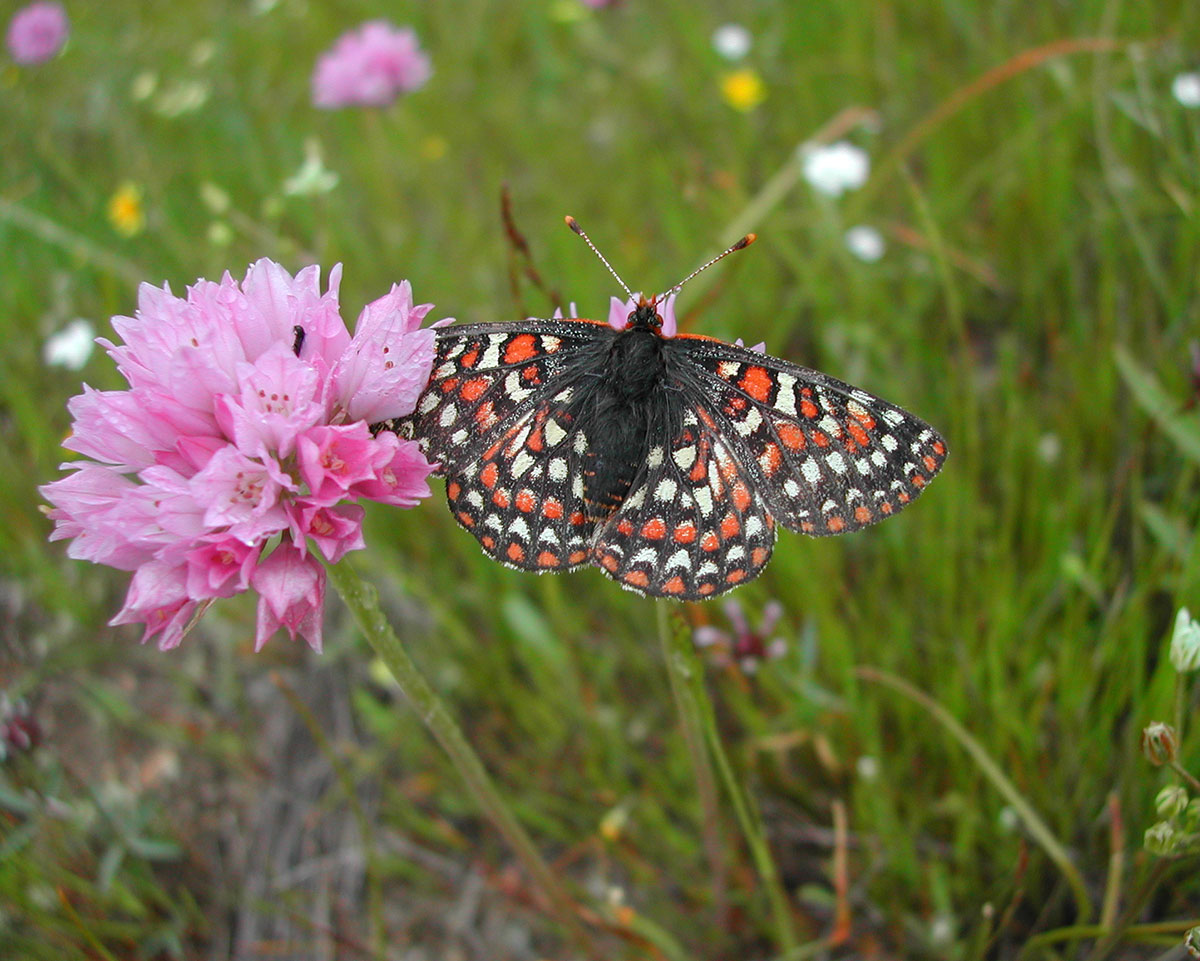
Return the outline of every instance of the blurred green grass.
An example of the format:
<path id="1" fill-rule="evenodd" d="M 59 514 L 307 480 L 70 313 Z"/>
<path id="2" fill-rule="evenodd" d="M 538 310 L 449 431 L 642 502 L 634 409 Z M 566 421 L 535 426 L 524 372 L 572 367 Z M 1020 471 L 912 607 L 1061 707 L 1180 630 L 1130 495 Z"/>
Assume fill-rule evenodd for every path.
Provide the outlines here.
<path id="1" fill-rule="evenodd" d="M 634 289 L 670 285 L 742 225 L 762 238 L 681 303 L 690 330 L 751 342 L 895 400 L 943 430 L 952 451 L 944 473 L 917 505 L 889 523 L 844 541 L 782 536 L 768 572 L 736 595 L 748 611 L 782 600 L 790 652 L 749 680 L 716 670 L 709 680 L 730 747 L 759 803 L 803 928 L 814 937 L 831 924 L 830 831 L 834 800 L 848 804 L 855 944 L 915 957 L 1009 956 L 1034 935 L 1079 921 L 1062 876 L 1013 821 L 987 778 L 924 710 L 854 675 L 866 663 L 911 680 L 969 728 L 1071 854 L 1098 908 L 1110 866 L 1113 795 L 1127 838 L 1123 904 L 1151 866 L 1139 843 L 1162 779 L 1138 754 L 1140 727 L 1171 712 L 1173 675 L 1163 651 L 1176 607 L 1200 604 L 1196 469 L 1133 401 L 1113 360 L 1119 345 L 1153 375 L 1180 410 L 1194 397 L 1187 343 L 1199 335 L 1200 114 L 1171 98 L 1170 81 L 1200 56 L 1200 9 L 1181 3 L 751 5 L 741 12 L 768 97 L 746 114 L 724 103 L 711 33 L 729 13 L 718 3 L 637 3 L 592 12 L 573 2 L 375 5 L 302 2 L 148 6 L 126 1 L 74 7 L 68 50 L 41 68 L 0 67 L 0 326 L 1 568 L 10 620 L 0 652 L 1 685 L 43 707 L 50 735 L 35 765 L 11 777 L 84 802 L 156 745 L 227 778 L 270 783 L 254 740 L 265 721 L 246 691 L 275 667 L 291 677 L 332 670 L 352 695 L 355 738 L 336 748 L 358 782 L 372 785 L 388 829 L 497 871 L 508 859 L 403 701 L 365 679 L 364 650 L 335 610 L 322 659 L 275 640 L 263 656 L 248 656 L 252 607 L 227 601 L 172 655 L 138 648 L 133 631 L 106 629 L 125 578 L 66 560 L 39 511 L 34 485 L 53 478 L 78 382 L 119 387 L 113 364 L 97 352 L 81 375 L 42 363 L 42 342 L 69 320 L 132 312 L 137 279 L 182 287 L 267 255 L 291 267 L 345 263 L 344 316 L 403 277 L 443 315 L 476 322 L 548 314 L 554 305 L 527 287 L 519 308 L 510 293 L 498 195 L 505 184 L 543 276 L 585 315 L 603 315 L 613 282 L 560 220 L 574 213 Z M 414 656 L 447 696 L 526 825 L 601 914 L 608 888 L 697 957 L 771 956 L 765 909 L 731 822 L 723 824 L 737 923 L 716 925 L 693 781 L 646 602 L 592 573 L 525 577 L 487 561 L 441 507 L 440 493 L 416 511 L 369 511 L 368 551 L 354 560 L 380 583 Z M 83 933 L 93 924 L 107 950 L 200 951 L 232 894 L 204 892 L 214 866 L 196 855 L 211 820 L 170 808 L 171 786 L 145 790 L 152 835 L 185 840 L 166 875 L 135 845 L 108 884 L 100 871 L 107 845 L 131 833 L 3 814 L 0 937 L 38 958 L 29 925 L 52 931 L 55 950 L 105 957 Z M 431 83 L 384 112 L 313 110 L 308 85 L 312 61 L 343 29 L 382 13 L 415 28 L 435 67 Z M 747 225 L 762 186 L 793 163 L 795 149 L 852 106 L 873 112 L 844 133 L 872 156 L 875 179 L 834 201 L 799 183 Z M 1195 917 L 1200 886 L 1177 869 L 1141 920 Z M 340 184 L 322 196 L 284 196 L 314 137 Z M 147 228 L 127 239 L 107 221 L 108 198 L 127 180 L 144 190 Z M 881 229 L 889 247 L 879 263 L 860 263 L 843 246 L 844 230 L 861 222 Z M 429 871 L 388 863 L 388 897 L 441 890 Z M 1114 38 L 1109 50 L 1065 52 L 1020 70 L 1025 52 L 1089 36 Z M 917 125 L 1002 64 L 1012 71 L 927 128 Z M 162 99 L 181 84 L 200 84 L 204 103 L 174 117 Z M 556 932 L 515 896 L 512 905 L 548 953 Z M 46 867 L 13 839 L 18 822 L 52 858 Z M 1145 521 L 1147 504 L 1184 533 L 1174 542 Z M 693 622 L 724 623 L 718 604 L 686 611 Z M 615 837 L 598 830 L 614 808 L 628 815 Z M 205 202 L 206 184 L 229 195 L 227 212 Z M 148 707 L 145 678 L 166 681 Z M 860 757 L 874 758 L 875 779 L 861 777 Z"/>

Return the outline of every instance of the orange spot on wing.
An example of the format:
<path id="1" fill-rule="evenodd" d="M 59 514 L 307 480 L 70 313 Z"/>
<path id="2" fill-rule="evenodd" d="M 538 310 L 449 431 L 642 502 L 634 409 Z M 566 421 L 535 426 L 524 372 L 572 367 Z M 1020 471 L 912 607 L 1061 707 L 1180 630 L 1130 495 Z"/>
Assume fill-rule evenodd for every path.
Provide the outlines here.
<path id="1" fill-rule="evenodd" d="M 851 436 L 859 445 L 865 447 L 869 445 L 870 437 L 857 421 L 852 420 L 847 422 L 847 428 Z"/>
<path id="2" fill-rule="evenodd" d="M 506 509 L 510 503 L 510 499 L 508 494 L 505 490 L 501 489 L 494 492 L 492 499 L 495 504 L 502 509 Z"/>
<path id="3" fill-rule="evenodd" d="M 845 520 L 840 516 L 835 515 L 830 517 L 829 517 L 826 523 L 829 530 L 835 533 L 840 532 L 845 528 Z"/>
<path id="4" fill-rule="evenodd" d="M 711 583 L 703 583 L 698 589 L 698 593 L 702 595 L 709 595 L 715 591 L 715 586 Z"/>
<path id="5" fill-rule="evenodd" d="M 927 454 L 923 459 L 923 463 L 930 472 L 936 470 L 937 464 L 935 458 Z"/>
<path id="6" fill-rule="evenodd" d="M 610 572 L 615 572 L 618 566 L 617 558 L 613 554 L 609 553 L 603 555 L 600 559 L 600 565 Z"/>
<path id="7" fill-rule="evenodd" d="M 696 527 L 690 523 L 685 523 L 677 526 L 674 531 L 673 538 L 677 543 L 691 543 L 695 540 L 697 533 Z"/>
<path id="8" fill-rule="evenodd" d="M 700 482 L 707 476 L 708 470 L 707 459 L 699 455 L 689 473 L 689 478 L 693 481 Z"/>
<path id="9" fill-rule="evenodd" d="M 815 528 L 812 522 L 807 520 L 803 520 L 800 525 L 802 533 L 812 534 Z"/>
<path id="10" fill-rule="evenodd" d="M 508 342 L 504 356 L 504 362 L 509 364 L 518 363 L 528 360 L 536 354 L 535 337 L 531 334 L 526 333 L 518 335 Z"/>
<path id="11" fill-rule="evenodd" d="M 568 558 L 568 562 L 573 565 L 581 563 L 587 558 L 587 552 L 582 550 L 578 550 L 571 553 Z"/>
<path id="12" fill-rule="evenodd" d="M 906 504 L 910 501 L 910 496 L 907 492 L 903 491 L 899 491 L 897 494 L 897 498 L 901 504 Z"/>
<path id="13" fill-rule="evenodd" d="M 719 547 L 719 541 L 716 533 L 709 531 L 702 539 L 700 545 L 701 549 L 707 552 L 716 551 Z"/>
<path id="14" fill-rule="evenodd" d="M 788 423 L 782 423 L 777 426 L 777 431 L 781 441 L 791 450 L 801 450 L 805 448 L 806 441 L 803 431 L 795 425 Z"/>
<path id="15" fill-rule="evenodd" d="M 478 359 L 479 355 L 479 349 L 476 347 L 464 354 L 460 360 L 460 366 L 467 368 L 473 368 Z"/>
<path id="16" fill-rule="evenodd" d="M 766 402 L 769 397 L 772 384 L 772 379 L 764 368 L 756 366 L 751 366 L 746 369 L 739 383 L 739 387 L 752 397 L 761 402 Z"/>
<path id="17" fill-rule="evenodd" d="M 481 472 L 480 477 L 481 482 L 488 488 L 494 487 L 498 477 L 498 468 L 495 462 L 488 462 Z"/>
<path id="18" fill-rule="evenodd" d="M 816 418 L 818 414 L 818 409 L 814 403 L 806 398 L 801 401 L 801 411 L 804 416 L 810 419 Z"/>
<path id="19" fill-rule="evenodd" d="M 484 401 L 476 410 L 474 415 L 477 422 L 480 426 L 489 427 L 496 422 L 497 418 L 494 411 L 494 406 L 492 401 Z"/>
<path id="20" fill-rule="evenodd" d="M 619 533 L 625 536 L 628 536 L 632 534 L 634 529 L 632 523 L 626 519 L 623 519 L 618 522 L 616 528 Z"/>
<path id="21" fill-rule="evenodd" d="M 489 550 L 493 549 L 495 545 L 495 539 L 489 535 L 485 535 L 480 538 L 480 541 L 483 547 Z"/>
<path id="22" fill-rule="evenodd" d="M 732 493 L 733 501 L 738 511 L 744 512 L 751 503 L 751 496 L 748 489 L 744 483 L 739 481 L 733 485 Z"/>
<path id="23" fill-rule="evenodd" d="M 570 515 L 569 522 L 574 526 L 583 526 L 586 522 L 585 515 L 580 511 L 575 511 Z"/>
<path id="24" fill-rule="evenodd" d="M 940 441 L 936 441 L 931 445 L 934 452 L 940 456 L 944 455 L 946 451 L 944 444 Z"/>
<path id="25" fill-rule="evenodd" d="M 720 527 L 721 534 L 724 539 L 728 539 L 736 535 L 740 529 L 740 525 L 738 520 L 732 513 L 728 513 L 722 521 Z"/>
<path id="26" fill-rule="evenodd" d="M 855 520 L 859 523 L 868 523 L 872 518 L 872 512 L 866 505 L 860 505 L 855 508 Z"/>
<path id="27" fill-rule="evenodd" d="M 543 427 L 539 426 L 526 437 L 525 447 L 534 452 L 541 452 L 544 447 Z"/>
<path id="28" fill-rule="evenodd" d="M 702 424 L 711 429 L 715 429 L 715 422 L 713 419 L 703 407 L 697 407 L 695 413 Z"/>
<path id="29" fill-rule="evenodd" d="M 631 585 L 644 588 L 648 586 L 649 582 L 648 576 L 643 572 L 639 570 L 633 570 L 628 572 L 623 576 L 623 580 L 627 583 Z"/>
<path id="30" fill-rule="evenodd" d="M 525 556 L 525 552 L 521 545 L 514 542 L 509 544 L 505 554 L 515 563 L 523 562 Z"/>
<path id="31" fill-rule="evenodd" d="M 475 522 L 471 516 L 465 512 L 460 511 L 456 515 L 457 520 L 465 527 L 469 528 L 474 526 Z"/>
<path id="32" fill-rule="evenodd" d="M 653 540 L 660 540 L 666 535 L 666 526 L 664 522 L 661 518 L 653 518 L 644 524 L 641 531 L 641 536 Z"/>
<path id="33" fill-rule="evenodd" d="M 778 446 L 773 443 L 767 443 L 764 448 L 767 460 L 764 469 L 768 476 L 772 476 L 780 469 L 782 462 L 782 455 Z"/>
<path id="34" fill-rule="evenodd" d="M 536 501 L 532 492 L 526 489 L 519 492 L 516 497 L 515 502 L 517 509 L 524 513 L 530 513 L 536 507 Z"/>
<path id="35" fill-rule="evenodd" d="M 918 474 L 914 474 L 911 481 L 914 486 L 920 488 L 926 485 L 926 478 L 922 475 Z"/>
<path id="36" fill-rule="evenodd" d="M 542 512 L 544 516 L 550 519 L 560 519 L 563 515 L 563 506 L 557 499 L 551 498 L 547 498 L 542 507 Z"/>
<path id="37" fill-rule="evenodd" d="M 445 393 L 450 393 L 458 386 L 459 382 L 458 378 L 451 377 L 441 382 L 440 389 Z"/>
<path id="38" fill-rule="evenodd" d="M 863 427 L 869 430 L 874 428 L 876 424 L 875 418 L 868 412 L 864 410 L 862 413 L 851 411 L 851 416 L 855 418 Z"/>
<path id="39" fill-rule="evenodd" d="M 828 446 L 830 442 L 828 436 L 822 432 L 814 430 L 811 436 L 812 441 L 818 446 L 823 448 Z"/>
<path id="40" fill-rule="evenodd" d="M 559 565 L 559 560 L 558 556 L 548 551 L 541 551 L 536 558 L 538 566 L 546 568 L 555 567 Z"/>
<path id="41" fill-rule="evenodd" d="M 539 374 L 539 369 L 537 365 L 532 364 L 522 369 L 522 378 L 526 381 L 533 384 L 538 384 L 541 382 Z"/>
<path id="42" fill-rule="evenodd" d="M 769 555 L 769 551 L 765 548 L 759 547 L 753 550 L 751 556 L 752 562 L 755 567 L 760 567 L 765 563 Z"/>
<path id="43" fill-rule="evenodd" d="M 448 499 L 452 500 L 456 500 L 459 496 L 461 492 L 461 487 L 457 482 L 451 481 L 447 486 L 447 491 Z"/>
<path id="44" fill-rule="evenodd" d="M 489 381 L 485 378 L 474 378 L 463 383 L 460 389 L 460 395 L 467 401 L 472 402 L 478 399 L 486 390 L 489 385 Z"/>
<path id="45" fill-rule="evenodd" d="M 727 573 L 725 580 L 731 584 L 736 584 L 745 579 L 746 573 L 743 569 L 737 569 Z"/>
<path id="46" fill-rule="evenodd" d="M 661 588 L 662 592 L 668 594 L 679 594 L 685 592 L 685 585 L 680 576 L 676 575 L 664 583 Z"/>
<path id="47" fill-rule="evenodd" d="M 879 508 L 882 513 L 889 516 L 894 510 L 893 505 L 888 501 L 884 501 L 880 504 Z"/>

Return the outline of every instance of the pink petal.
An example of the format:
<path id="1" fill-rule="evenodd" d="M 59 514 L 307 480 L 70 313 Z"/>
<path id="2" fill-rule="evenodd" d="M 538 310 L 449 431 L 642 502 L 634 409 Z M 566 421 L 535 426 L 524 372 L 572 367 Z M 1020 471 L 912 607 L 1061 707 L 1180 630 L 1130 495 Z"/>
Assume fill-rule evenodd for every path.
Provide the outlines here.
<path id="1" fill-rule="evenodd" d="M 323 605 L 326 577 L 324 568 L 312 555 L 302 556 L 290 539 L 285 538 L 271 555 L 257 565 L 251 576 L 251 585 L 259 594 L 255 650 L 259 650 L 279 627 L 285 628 L 293 640 L 300 633 L 314 651 L 321 652 Z"/>

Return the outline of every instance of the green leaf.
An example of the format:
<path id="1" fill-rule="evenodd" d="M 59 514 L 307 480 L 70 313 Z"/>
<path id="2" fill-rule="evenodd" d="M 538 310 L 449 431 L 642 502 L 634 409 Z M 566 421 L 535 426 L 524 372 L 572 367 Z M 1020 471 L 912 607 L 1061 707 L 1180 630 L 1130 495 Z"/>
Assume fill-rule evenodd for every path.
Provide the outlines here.
<path id="1" fill-rule="evenodd" d="M 1152 373 L 1140 365 L 1123 346 L 1114 346 L 1114 357 L 1121 376 L 1137 403 L 1189 459 L 1200 464 L 1200 420 L 1193 414 L 1181 412 L 1179 403 L 1164 390 Z"/>

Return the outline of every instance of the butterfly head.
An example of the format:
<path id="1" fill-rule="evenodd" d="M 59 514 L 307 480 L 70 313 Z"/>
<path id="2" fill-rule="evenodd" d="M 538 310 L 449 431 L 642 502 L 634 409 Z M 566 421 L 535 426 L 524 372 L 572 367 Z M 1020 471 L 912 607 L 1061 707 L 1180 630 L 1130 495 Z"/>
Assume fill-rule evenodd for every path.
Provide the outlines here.
<path id="1" fill-rule="evenodd" d="M 608 322 L 615 330 L 634 329 L 648 330 L 664 338 L 674 337 L 677 331 L 677 322 L 674 309 L 677 294 L 673 293 L 648 298 L 640 294 L 633 295 L 627 300 L 623 301 L 616 297 L 611 298 Z"/>

